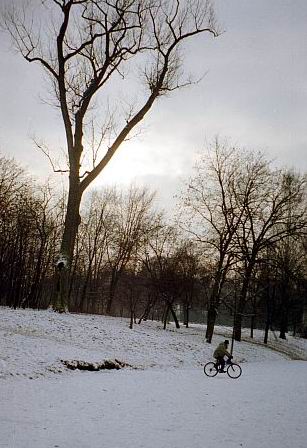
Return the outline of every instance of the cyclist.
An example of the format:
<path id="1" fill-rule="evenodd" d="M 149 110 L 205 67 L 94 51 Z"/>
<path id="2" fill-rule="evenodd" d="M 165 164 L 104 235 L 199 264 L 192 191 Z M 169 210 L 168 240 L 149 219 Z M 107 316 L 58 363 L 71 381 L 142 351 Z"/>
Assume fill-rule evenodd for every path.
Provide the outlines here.
<path id="1" fill-rule="evenodd" d="M 225 340 L 224 342 L 220 343 L 213 353 L 214 358 L 216 358 L 216 362 L 218 366 L 219 364 L 221 369 L 220 372 L 225 373 L 224 366 L 225 368 L 225 361 L 224 357 L 226 356 L 229 358 L 227 359 L 232 359 L 232 355 L 228 352 L 229 340 Z"/>

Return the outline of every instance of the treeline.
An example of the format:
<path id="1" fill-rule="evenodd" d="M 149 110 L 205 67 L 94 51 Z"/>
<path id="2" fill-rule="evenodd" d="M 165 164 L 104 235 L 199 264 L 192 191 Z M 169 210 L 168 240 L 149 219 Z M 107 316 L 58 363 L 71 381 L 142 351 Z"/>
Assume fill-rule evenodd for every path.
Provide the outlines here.
<path id="1" fill-rule="evenodd" d="M 285 337 L 290 328 L 295 332 L 305 332 L 303 319 L 307 286 L 306 201 L 306 179 L 303 175 L 285 170 L 276 169 L 260 154 L 229 148 L 216 142 L 207 155 L 199 161 L 194 173 L 183 189 L 178 205 L 177 215 L 172 219 L 155 208 L 154 194 L 143 188 L 131 187 L 124 192 L 114 188 L 92 192 L 85 198 L 73 262 L 69 269 L 69 311 L 130 316 L 130 326 L 145 319 L 161 319 L 165 327 L 170 317 L 178 327 L 180 318 L 187 326 L 192 312 L 194 317 L 207 315 L 207 341 L 211 342 L 217 316 L 233 321 L 236 340 L 241 340 L 241 327 L 248 322 L 252 331 L 259 326 L 265 328 L 265 340 L 269 329 L 279 329 L 281 338 Z M 2 157 L 0 162 L 0 303 L 5 306 L 18 307 L 46 308 L 52 305 L 56 290 L 55 263 L 62 233 L 65 200 L 50 185 L 42 186 L 35 182 L 12 160 Z"/>

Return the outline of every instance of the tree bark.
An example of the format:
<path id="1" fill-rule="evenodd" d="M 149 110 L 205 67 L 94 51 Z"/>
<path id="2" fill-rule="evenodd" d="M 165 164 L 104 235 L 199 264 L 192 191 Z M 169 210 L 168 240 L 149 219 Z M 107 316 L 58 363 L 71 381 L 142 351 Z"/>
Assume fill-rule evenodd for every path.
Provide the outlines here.
<path id="1" fill-rule="evenodd" d="M 206 338 L 206 342 L 211 343 L 212 341 L 213 333 L 217 315 L 217 311 L 215 306 L 211 305 L 210 306 L 208 311 L 207 320 Z"/>
<path id="2" fill-rule="evenodd" d="M 234 323 L 234 333 L 233 331 L 234 336 L 234 340 L 238 341 L 239 342 L 241 341 L 241 337 L 242 321 L 242 315 L 240 305 L 238 308 L 238 311 L 235 316 Z"/>
<path id="3" fill-rule="evenodd" d="M 60 256 L 57 263 L 56 276 L 56 295 L 52 305 L 55 310 L 60 312 L 64 312 L 67 310 L 68 302 L 68 284 L 69 272 L 73 256 L 76 238 L 81 219 L 79 210 L 82 196 L 82 192 L 79 181 L 79 174 L 72 175 L 71 173 L 70 177 L 68 201 L 63 234 L 60 251 Z"/>

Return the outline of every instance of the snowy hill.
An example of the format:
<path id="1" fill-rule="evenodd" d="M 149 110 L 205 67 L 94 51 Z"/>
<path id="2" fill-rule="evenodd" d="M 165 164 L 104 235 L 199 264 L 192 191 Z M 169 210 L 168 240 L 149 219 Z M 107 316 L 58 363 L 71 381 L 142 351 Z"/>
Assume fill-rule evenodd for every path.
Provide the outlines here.
<path id="1" fill-rule="evenodd" d="M 37 378 L 44 376 L 52 376 L 57 372 L 66 372 L 61 360 L 79 359 L 85 361 L 97 362 L 107 359 L 117 359 L 139 368 L 198 368 L 211 359 L 214 347 L 226 337 L 230 337 L 230 329 L 218 327 L 217 332 L 221 333 L 215 336 L 211 347 L 205 341 L 205 326 L 196 325 L 187 329 L 183 327 L 177 331 L 171 323 L 165 332 L 160 323 L 148 321 L 135 326 L 131 331 L 128 326 L 128 320 L 103 316 L 78 314 L 58 314 L 51 311 L 13 310 L 9 308 L 0 308 L 0 334 L 2 345 L 0 356 L 0 378 L 19 377 Z M 307 359 L 307 341 L 291 337 L 288 342 L 276 340 L 273 336 L 270 345 L 281 352 L 277 352 L 256 343 L 260 340 L 260 334 L 254 341 L 236 343 L 234 351 L 235 359 L 239 362 L 252 362 L 268 360 L 290 359 L 292 354 L 297 359 Z"/>
<path id="2" fill-rule="evenodd" d="M 93 447 L 136 448 L 215 448 L 218 444 L 228 448 L 305 448 L 307 436 L 307 363 L 291 359 L 307 359 L 307 345 L 305 340 L 289 337 L 288 341 L 281 341 L 272 334 L 269 348 L 262 345 L 260 331 L 252 342 L 244 332 L 244 341 L 235 345 L 235 360 L 241 363 L 243 374 L 237 381 L 221 374 L 214 378 L 206 378 L 203 373 L 203 364 L 211 358 L 214 347 L 231 333 L 229 328 L 218 328 L 212 346 L 204 343 L 205 327 L 199 325 L 177 330 L 171 324 L 165 332 L 159 322 L 143 322 L 130 330 L 126 319 L 90 315 L 57 314 L 50 311 L 12 310 L 0 307 L 0 336 L 1 340 L 0 359 L 0 448 L 89 448 Z M 89 372 L 67 370 L 61 361 L 73 359 L 96 362 L 118 359 L 135 367 L 109 371 Z"/>

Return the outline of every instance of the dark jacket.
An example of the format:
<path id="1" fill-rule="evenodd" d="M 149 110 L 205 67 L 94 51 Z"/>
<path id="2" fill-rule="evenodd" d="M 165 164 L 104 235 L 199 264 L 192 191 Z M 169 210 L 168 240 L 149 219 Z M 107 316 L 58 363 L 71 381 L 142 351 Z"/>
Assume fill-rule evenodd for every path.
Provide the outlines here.
<path id="1" fill-rule="evenodd" d="M 221 358 L 225 356 L 231 357 L 231 354 L 227 351 L 226 346 L 224 342 L 223 342 L 218 345 L 218 346 L 215 350 L 213 354 L 214 357 L 217 358 L 221 357 Z"/>

